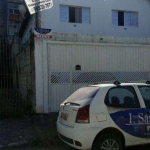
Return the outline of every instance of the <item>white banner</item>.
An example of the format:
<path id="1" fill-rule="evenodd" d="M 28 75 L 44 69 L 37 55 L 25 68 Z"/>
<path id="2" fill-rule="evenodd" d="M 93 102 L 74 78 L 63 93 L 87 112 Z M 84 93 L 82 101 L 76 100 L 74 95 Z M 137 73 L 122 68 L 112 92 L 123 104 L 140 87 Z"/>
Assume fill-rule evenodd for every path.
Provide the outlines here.
<path id="1" fill-rule="evenodd" d="M 35 12 L 42 11 L 46 9 L 51 9 L 49 8 L 53 7 L 53 0 L 25 0 L 25 2 L 30 13 L 30 14 L 34 14 Z"/>

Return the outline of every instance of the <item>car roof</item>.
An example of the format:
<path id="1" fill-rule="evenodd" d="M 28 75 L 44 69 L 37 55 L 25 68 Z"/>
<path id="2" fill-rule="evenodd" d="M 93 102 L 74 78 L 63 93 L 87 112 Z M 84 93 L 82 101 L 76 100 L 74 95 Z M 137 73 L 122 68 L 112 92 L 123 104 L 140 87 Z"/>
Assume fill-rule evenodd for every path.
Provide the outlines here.
<path id="1" fill-rule="evenodd" d="M 142 83 L 122 83 L 118 84 L 110 83 L 101 83 L 92 85 L 93 86 L 106 87 L 116 87 L 117 85 L 120 86 L 132 86 L 136 85 L 137 86 L 150 86 L 150 84 Z"/>

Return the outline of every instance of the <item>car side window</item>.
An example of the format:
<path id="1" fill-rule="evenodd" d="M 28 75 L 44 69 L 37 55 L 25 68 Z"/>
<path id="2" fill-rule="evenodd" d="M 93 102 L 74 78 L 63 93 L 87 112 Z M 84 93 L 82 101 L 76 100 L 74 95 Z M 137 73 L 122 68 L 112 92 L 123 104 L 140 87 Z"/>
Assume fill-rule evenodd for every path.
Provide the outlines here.
<path id="1" fill-rule="evenodd" d="M 138 99 L 135 91 L 133 87 L 131 86 L 117 86 L 119 87 L 111 88 L 106 95 L 105 100 L 105 104 L 109 107 L 127 108 L 140 108 L 139 100 Z"/>
<path id="2" fill-rule="evenodd" d="M 146 108 L 150 108 L 150 86 L 140 86 L 138 87 L 140 91 L 146 106 Z"/>

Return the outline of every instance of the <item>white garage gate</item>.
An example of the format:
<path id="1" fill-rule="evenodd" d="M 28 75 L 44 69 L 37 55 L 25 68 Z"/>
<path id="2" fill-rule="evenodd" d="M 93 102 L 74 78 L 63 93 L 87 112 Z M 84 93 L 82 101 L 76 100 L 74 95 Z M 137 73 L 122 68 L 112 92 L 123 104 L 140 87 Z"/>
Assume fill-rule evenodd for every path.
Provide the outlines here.
<path id="1" fill-rule="evenodd" d="M 102 44 L 84 43 L 62 42 L 51 42 L 46 43 L 47 52 L 48 84 L 48 112 L 54 112 L 58 111 L 60 103 L 61 103 L 73 92 L 80 87 L 98 82 L 110 82 L 114 80 L 119 80 L 123 82 L 127 82 L 131 81 L 133 82 L 141 80 L 149 80 L 150 52 L 150 46 L 137 45 L 115 44 Z"/>

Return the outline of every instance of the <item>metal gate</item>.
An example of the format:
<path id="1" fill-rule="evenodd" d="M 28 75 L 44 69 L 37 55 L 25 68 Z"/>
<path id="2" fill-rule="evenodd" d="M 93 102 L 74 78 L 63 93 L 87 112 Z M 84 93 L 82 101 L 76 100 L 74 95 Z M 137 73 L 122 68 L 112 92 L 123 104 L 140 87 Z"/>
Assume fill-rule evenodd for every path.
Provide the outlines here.
<path id="1" fill-rule="evenodd" d="M 20 75 L 20 41 L 17 37 L 14 39 L 13 40 L 7 37 L 1 37 L 0 40 L 0 118 L 13 117 L 19 116 L 25 114 L 26 114 L 30 111 L 28 107 L 28 105 L 25 98 L 22 97 L 22 93 L 20 90 L 20 79 L 19 81 Z"/>
<path id="2" fill-rule="evenodd" d="M 101 44 L 89 44 L 85 43 L 79 44 L 80 43 L 75 44 L 59 43 L 55 44 L 51 43 L 47 45 L 48 49 L 48 54 L 49 86 L 49 112 L 58 111 L 60 103 L 61 103 L 73 92 L 77 89 L 83 86 L 92 84 L 98 82 L 100 83 L 105 82 L 113 82 L 114 80 L 118 80 L 122 82 L 143 82 L 150 79 L 150 73 L 149 69 L 150 63 L 150 46 L 122 45 Z"/>

